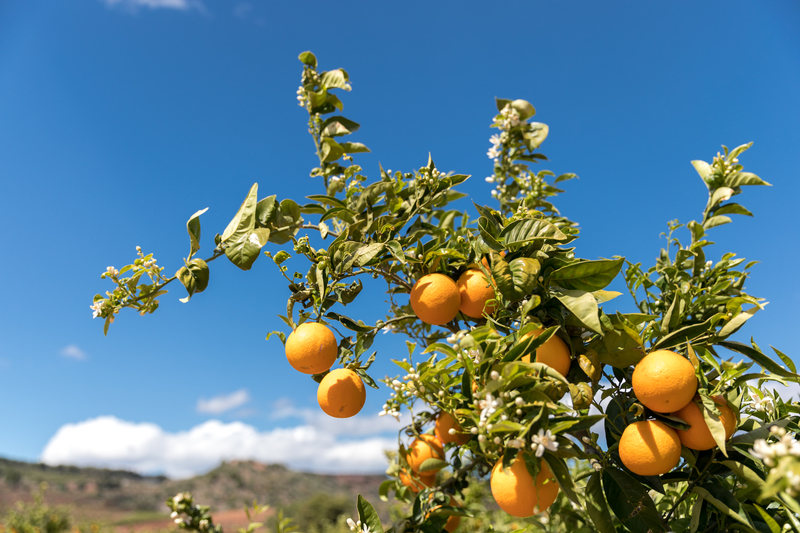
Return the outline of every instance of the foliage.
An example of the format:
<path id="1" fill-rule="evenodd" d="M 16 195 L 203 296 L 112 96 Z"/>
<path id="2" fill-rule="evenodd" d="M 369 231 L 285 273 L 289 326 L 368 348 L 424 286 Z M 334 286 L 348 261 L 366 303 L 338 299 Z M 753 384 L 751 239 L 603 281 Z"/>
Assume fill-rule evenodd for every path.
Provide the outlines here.
<path id="1" fill-rule="evenodd" d="M 763 387 L 766 382 L 788 383 L 800 380 L 791 359 L 776 349 L 777 363 L 752 340 L 748 345 L 730 338 L 766 304 L 743 288 L 752 265 L 728 252 L 716 262 L 708 259 L 708 231 L 750 211 L 731 200 L 747 186 L 769 184 L 744 169 L 738 159 L 750 144 L 718 153 L 711 163 L 692 162 L 709 192 L 701 221 L 669 222 L 665 248 L 649 269 L 618 256 L 593 260 L 576 257 L 577 224 L 560 214 L 551 201 L 562 191 L 555 186 L 576 176 L 530 169 L 547 158 L 538 151 L 548 132 L 547 125 L 530 121 L 536 110 L 527 101 L 498 99 L 490 150 L 498 209 L 476 204 L 477 219 L 452 204 L 465 196 L 454 189 L 469 176 L 439 171 L 430 156 L 426 164 L 409 172 L 380 172 L 380 178 L 370 183 L 351 155 L 369 150 L 362 144 L 340 140 L 358 130 L 359 124 L 334 113 L 344 108 L 334 90 L 350 91 L 349 75 L 342 69 L 319 72 L 315 55 L 305 51 L 298 100 L 309 116 L 308 125 L 320 163 L 310 174 L 321 179 L 325 194 L 308 195 L 306 205 L 270 196 L 258 200 L 258 184 L 253 186 L 207 260 L 192 259 L 200 246 L 200 211 L 187 222 L 191 252 L 175 276 L 166 279 L 152 257 L 144 255 L 118 272 L 111 266 L 105 275 L 117 285 L 113 291 L 95 297 L 92 310 L 109 325 L 120 310 L 129 306 L 143 314 L 154 311 L 166 285 L 178 278 L 191 296 L 207 287 L 210 262 L 224 255 L 242 270 L 250 269 L 266 242 L 293 246 L 270 256 L 292 290 L 283 321 L 291 328 L 309 319 L 342 327 L 338 364 L 356 371 L 369 386 L 378 387 L 367 372 L 376 354 L 365 357 L 379 329 L 408 336 L 409 357 L 395 361 L 404 374 L 384 381 L 392 391 L 382 414 L 398 417 L 405 408 L 413 413 L 412 423 L 402 431 L 398 450 L 380 494 L 410 504 L 389 530 L 395 533 L 440 531 L 450 515 L 485 514 L 485 509 L 449 506 L 449 493 L 464 498 L 472 479 L 485 477 L 497 461 L 509 465 L 521 448 L 532 475 L 544 460 L 555 475 L 562 492 L 550 513 L 519 521 L 532 530 L 563 531 L 775 531 L 791 527 L 800 533 L 795 496 L 800 489 L 800 448 L 791 437 L 798 429 L 798 408 Z M 647 351 L 668 348 L 689 358 L 696 371 L 703 414 L 719 448 L 700 452 L 684 448 L 679 466 L 663 476 L 640 477 L 626 469 L 616 447 L 626 425 L 653 417 L 675 428 L 686 428 L 685 420 L 648 410 L 638 402 L 631 388 L 631 371 Z M 456 279 L 468 268 L 478 268 L 494 281 L 496 311 L 474 320 L 461 315 L 440 328 L 418 321 L 406 299 L 417 278 L 438 271 Z M 408 467 L 404 437 L 418 437 L 443 410 L 453 415 L 471 438 L 464 446 L 448 445 L 447 469 L 434 487 L 414 494 L 396 479 Z M 373 325 L 345 315 L 342 309 L 362 294 L 361 275 L 384 278 L 390 299 L 388 315 Z M 522 361 L 554 335 L 568 345 L 573 363 L 565 376 L 542 363 Z M 626 313 L 611 310 L 608 303 L 621 294 L 606 289 L 624 266 L 624 278 L 638 312 Z M 737 435 L 728 442 L 712 398 L 720 394 L 740 415 Z M 354 530 L 385 531 L 372 506 L 360 496 Z M 323 245 L 315 249 L 302 230 L 318 232 Z M 434 471 L 446 464 L 431 458 L 420 469 Z M 677 238 L 680 229 L 688 231 L 688 245 Z M 772 432 L 771 426 L 783 427 L 790 435 Z M 539 328 L 545 331 L 537 337 L 524 335 Z M 147 274 L 151 284 L 138 283 Z"/>
<path id="2" fill-rule="evenodd" d="M 72 519 L 70 509 L 62 506 L 54 507 L 45 503 L 46 483 L 42 483 L 40 489 L 33 493 L 33 502 L 27 503 L 21 501 L 16 503 L 0 521 L 0 526 L 10 533 L 62 533 L 70 530 L 72 526 Z"/>

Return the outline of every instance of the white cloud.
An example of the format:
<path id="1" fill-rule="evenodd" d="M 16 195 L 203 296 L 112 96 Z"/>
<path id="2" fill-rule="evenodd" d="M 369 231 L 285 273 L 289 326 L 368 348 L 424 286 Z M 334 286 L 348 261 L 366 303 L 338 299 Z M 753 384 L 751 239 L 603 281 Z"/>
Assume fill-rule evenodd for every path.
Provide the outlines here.
<path id="1" fill-rule="evenodd" d="M 399 421 L 390 416 L 379 417 L 365 416 L 360 416 L 344 419 L 331 418 L 318 409 L 296 408 L 290 398 L 282 398 L 273 404 L 271 419 L 301 418 L 308 425 L 317 428 L 322 431 L 337 435 L 347 435 L 351 437 L 358 437 L 390 432 L 396 432 L 403 427 L 411 423 L 411 415 L 407 410 L 401 415 Z"/>
<path id="2" fill-rule="evenodd" d="M 59 354 L 64 357 L 72 358 L 78 360 L 83 360 L 87 357 L 86 353 L 77 346 L 78 345 L 71 344 L 60 350 Z"/>
<path id="3" fill-rule="evenodd" d="M 250 395 L 246 389 L 241 389 L 227 395 L 220 395 L 207 400 L 204 398 L 199 399 L 196 408 L 199 413 L 221 414 L 246 404 L 250 401 Z"/>
<path id="4" fill-rule="evenodd" d="M 135 10 L 141 7 L 145 7 L 151 9 L 158 9 L 162 8 L 180 10 L 188 10 L 193 8 L 201 11 L 205 10 L 203 4 L 198 0 L 100 0 L 110 7 L 117 7 L 126 8 L 130 10 Z"/>
<path id="5" fill-rule="evenodd" d="M 77 423 L 63 425 L 50 440 L 41 455 L 41 462 L 53 465 L 63 464 L 126 469 L 144 473 L 161 473 L 174 478 L 184 478 L 205 472 L 216 466 L 223 460 L 254 460 L 266 463 L 282 463 L 292 468 L 316 472 L 339 473 L 381 473 L 387 466 L 384 450 L 396 448 L 396 439 L 381 436 L 375 431 L 364 438 L 356 439 L 348 429 L 356 428 L 356 434 L 365 433 L 362 429 L 380 420 L 374 413 L 342 421 L 345 426 L 334 433 L 322 426 L 306 425 L 262 431 L 241 422 L 224 423 L 217 420 L 207 421 L 186 431 L 171 433 L 152 423 L 133 423 L 110 416 L 103 416 Z M 395 432 L 402 426 L 392 420 Z"/>

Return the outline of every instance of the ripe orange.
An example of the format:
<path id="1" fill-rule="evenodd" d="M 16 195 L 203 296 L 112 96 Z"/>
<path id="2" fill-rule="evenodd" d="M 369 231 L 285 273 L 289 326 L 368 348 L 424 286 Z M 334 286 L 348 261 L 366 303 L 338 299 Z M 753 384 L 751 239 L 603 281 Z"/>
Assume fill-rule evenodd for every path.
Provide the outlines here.
<path id="1" fill-rule="evenodd" d="M 410 477 L 405 469 L 400 471 L 399 478 L 403 484 L 414 492 L 418 492 L 424 488 L 435 485 L 436 476 L 436 472 L 425 472 L 418 474 L 412 474 Z"/>
<path id="2" fill-rule="evenodd" d="M 660 475 L 668 472 L 679 463 L 681 451 L 681 443 L 676 431 L 660 421 L 649 420 L 636 422 L 626 427 L 620 439 L 618 448 L 621 460 L 628 469 L 637 474 L 644 476 Z"/>
<path id="3" fill-rule="evenodd" d="M 492 314 L 496 308 L 494 304 L 487 306 L 487 301 L 494 299 L 495 295 L 492 284 L 479 269 L 468 269 L 459 278 L 457 284 L 460 294 L 461 301 L 459 309 L 463 314 L 472 318 L 482 318 L 484 310 L 487 314 Z"/>
<path id="4" fill-rule="evenodd" d="M 465 434 L 457 421 L 450 414 L 443 410 L 436 419 L 434 431 L 435 434 L 443 444 L 454 443 L 461 445 L 466 444 L 470 439 L 469 434 Z M 448 431 L 453 428 L 456 432 L 456 435 L 451 435 Z"/>
<path id="5" fill-rule="evenodd" d="M 570 352 L 569 348 L 563 340 L 557 336 L 555 334 L 536 350 L 536 357 L 535 362 L 546 364 L 561 374 L 562 376 L 566 376 L 569 371 L 571 363 Z M 525 334 L 520 340 L 520 342 L 531 336 L 537 337 L 543 333 L 544 329 L 536 329 Z M 530 362 L 531 355 L 525 355 L 521 361 Z"/>
<path id="6" fill-rule="evenodd" d="M 340 368 L 332 371 L 323 378 L 319 385 L 317 395 L 318 402 L 323 411 L 331 417 L 340 418 L 348 418 L 357 414 L 364 407 L 366 396 L 365 387 L 361 379 L 356 372 L 348 369 Z"/>
<path id="7" fill-rule="evenodd" d="M 692 428 L 685 430 L 676 430 L 682 444 L 688 448 L 696 450 L 707 450 L 714 448 L 716 444 L 706 423 L 701 409 L 696 401 L 690 401 L 686 406 L 671 414 L 686 421 Z M 720 420 L 725 428 L 726 440 L 730 438 L 736 429 L 736 417 L 726 401 L 720 396 L 716 396 L 712 398 L 717 405 L 720 412 Z"/>
<path id="8" fill-rule="evenodd" d="M 419 438 L 415 439 L 408 448 L 406 459 L 413 472 L 418 473 L 421 466 L 424 461 L 431 458 L 445 460 L 445 455 L 441 443 L 434 435 L 426 434 L 422 434 Z M 435 471 L 425 471 L 428 472 L 435 473 Z"/>
<path id="9" fill-rule="evenodd" d="M 453 533 L 457 529 L 460 524 L 461 516 L 453 515 L 448 518 L 444 528 L 448 533 Z M 449 505 L 452 507 L 460 507 L 460 503 L 451 496 L 450 497 Z"/>
<path id="10" fill-rule="evenodd" d="M 677 353 L 667 350 L 658 350 L 649 353 L 636 365 L 632 378 L 633 391 L 637 399 L 644 405 L 654 411 L 661 413 L 675 412 L 681 409 L 690 402 L 696 393 L 697 383 L 694 368 L 688 360 Z"/>
<path id="11" fill-rule="evenodd" d="M 285 350 L 287 358 L 292 367 L 303 373 L 310 374 L 316 374 L 326 371 L 333 365 L 337 358 L 338 350 L 336 339 L 330 329 L 322 324 L 314 322 L 306 322 L 298 326 L 286 339 Z"/>
<path id="12" fill-rule="evenodd" d="M 458 313 L 461 302 L 461 297 L 457 284 L 449 277 L 438 272 L 421 277 L 412 288 L 410 295 L 410 302 L 415 314 L 424 322 L 433 325 L 443 325 L 453 320 Z"/>
<path id="13" fill-rule="evenodd" d="M 495 500 L 506 513 L 516 517 L 528 517 L 548 509 L 556 499 L 559 487 L 549 467 L 543 460 L 540 464 L 540 470 L 536 478 L 535 482 L 527 469 L 521 451 L 516 458 L 509 469 L 503 470 L 502 459 L 497 462 L 492 471 L 490 483 L 492 493 Z"/>

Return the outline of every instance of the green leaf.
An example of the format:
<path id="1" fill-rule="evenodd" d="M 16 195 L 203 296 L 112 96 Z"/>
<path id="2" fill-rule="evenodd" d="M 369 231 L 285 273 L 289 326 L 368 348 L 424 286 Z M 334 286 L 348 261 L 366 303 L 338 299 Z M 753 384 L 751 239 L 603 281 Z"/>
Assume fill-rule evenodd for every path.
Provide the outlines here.
<path id="1" fill-rule="evenodd" d="M 305 64 L 310 66 L 310 67 L 315 69 L 317 66 L 317 60 L 314 54 L 310 51 L 306 51 L 298 55 L 298 59 Z"/>
<path id="2" fill-rule="evenodd" d="M 367 265 L 371 262 L 385 250 L 385 244 L 381 243 L 373 243 L 364 245 L 355 250 L 354 255 L 354 265 L 359 267 Z"/>
<path id="3" fill-rule="evenodd" d="M 729 203 L 719 207 L 719 208 L 714 211 L 715 215 L 732 214 L 738 214 L 752 217 L 753 215 L 751 212 L 739 204 L 735 203 Z"/>
<path id="4" fill-rule="evenodd" d="M 265 228 L 257 228 L 248 234 L 244 235 L 236 241 L 231 241 L 225 249 L 225 254 L 233 264 L 243 270 L 249 270 L 258 257 L 263 246 L 268 242 L 270 235 L 270 231 Z"/>
<path id="5" fill-rule="evenodd" d="M 206 289 L 209 281 L 209 268 L 207 264 L 204 260 L 198 258 L 190 261 L 183 267 L 177 271 L 176 276 L 186 289 L 189 295 L 179 300 L 185 303 L 189 301 L 193 294 L 202 292 Z"/>
<path id="6" fill-rule="evenodd" d="M 278 244 L 283 244 L 289 241 L 297 232 L 303 221 L 300 208 L 292 199 L 284 199 L 273 211 L 268 226 L 270 230 L 269 241 Z"/>
<path id="7" fill-rule="evenodd" d="M 256 206 L 256 225 L 260 227 L 267 227 L 275 209 L 276 205 L 276 195 L 271 195 L 259 201 Z"/>
<path id="8" fill-rule="evenodd" d="M 332 138 L 328 137 L 324 137 L 320 146 L 320 156 L 323 162 L 331 162 L 340 158 L 345 152 L 342 146 Z"/>
<path id="9" fill-rule="evenodd" d="M 593 295 L 589 292 L 578 290 L 565 290 L 552 293 L 560 302 L 588 328 L 600 334 L 604 333 L 598 317 L 598 305 Z"/>
<path id="10" fill-rule="evenodd" d="M 448 462 L 440 459 L 433 458 L 429 458 L 422 462 L 419 468 L 419 472 L 438 471 L 450 465 Z"/>
<path id="11" fill-rule="evenodd" d="M 707 162 L 700 160 L 690 161 L 701 178 L 705 181 L 711 175 L 713 171 L 711 166 Z"/>
<path id="12" fill-rule="evenodd" d="M 566 173 L 558 176 L 554 181 L 555 185 L 556 184 L 560 182 L 574 179 L 578 179 L 577 175 L 573 173 Z"/>
<path id="13" fill-rule="evenodd" d="M 502 230 L 499 237 L 508 246 L 524 244 L 536 240 L 566 240 L 567 236 L 556 226 L 542 219 L 522 219 L 511 223 Z"/>
<path id="14" fill-rule="evenodd" d="M 187 222 L 187 230 L 190 236 L 190 253 L 187 259 L 190 259 L 200 248 L 200 240 L 201 230 L 199 216 L 206 212 L 209 208 L 205 208 L 194 213 Z"/>
<path id="15" fill-rule="evenodd" d="M 574 289 L 591 292 L 601 290 L 610 284 L 619 272 L 625 260 L 623 257 L 618 259 L 608 260 L 578 261 L 555 270 L 551 275 L 550 279 L 566 289 Z"/>
<path id="16" fill-rule="evenodd" d="M 718 204 L 719 202 L 728 200 L 734 194 L 734 190 L 728 187 L 718 187 L 713 193 L 711 199 L 711 205 L 712 207 Z"/>
<path id="17" fill-rule="evenodd" d="M 372 332 L 375 328 L 371 326 L 366 325 L 361 321 L 357 322 L 353 319 L 337 313 L 330 311 L 325 316 L 339 321 L 344 327 L 353 331 L 364 333 Z"/>
<path id="18" fill-rule="evenodd" d="M 792 372 L 796 373 L 796 368 L 795 364 L 791 358 L 776 348 L 770 345 L 770 346 L 785 364 Z"/>
<path id="19" fill-rule="evenodd" d="M 659 349 L 664 349 L 676 346 L 687 342 L 691 342 L 703 335 L 713 333 L 713 325 L 716 321 L 715 317 L 712 317 L 700 324 L 691 325 L 684 327 L 669 334 L 660 339 L 653 348 L 654 350 Z"/>
<path id="20" fill-rule="evenodd" d="M 320 79 L 322 85 L 326 88 L 336 88 L 350 91 L 351 87 L 347 82 L 348 78 L 345 72 L 341 68 L 329 71 L 323 72 Z"/>
<path id="21" fill-rule="evenodd" d="M 234 242 L 240 241 L 243 236 L 248 235 L 255 228 L 255 216 L 257 200 L 258 183 L 255 183 L 251 188 L 247 196 L 234 217 L 229 223 L 221 237 L 221 242 L 226 245 L 229 241 Z"/>
<path id="22" fill-rule="evenodd" d="M 355 132 L 360 128 L 360 124 L 341 116 L 331 116 L 322 123 L 322 136 L 333 137 L 345 135 Z"/>
<path id="23" fill-rule="evenodd" d="M 771 184 L 763 180 L 755 174 L 748 172 L 740 172 L 738 173 L 729 175 L 725 180 L 724 184 L 729 187 L 734 188 L 749 185 L 762 185 L 771 186 Z"/>
<path id="24" fill-rule="evenodd" d="M 744 530 L 754 533 L 758 533 L 749 519 L 739 503 L 731 493 L 720 484 L 704 484 L 706 485 L 694 487 L 692 491 L 701 496 L 724 515 L 738 522 L 742 525 Z"/>
<path id="25" fill-rule="evenodd" d="M 602 473 L 602 480 L 607 502 L 617 517 L 632 533 L 649 533 L 664 532 L 668 529 L 662 521 L 653 501 L 641 484 L 625 472 L 608 466 Z"/>
<path id="26" fill-rule="evenodd" d="M 595 472 L 590 476 L 585 489 L 586 503 L 586 509 L 592 519 L 593 525 L 599 533 L 616 533 L 616 529 L 613 524 L 612 518 L 602 489 L 599 473 Z"/>
<path id="27" fill-rule="evenodd" d="M 726 433 L 725 428 L 720 418 L 719 411 L 713 399 L 706 394 L 700 393 L 701 403 L 700 407 L 705 422 L 708 427 L 715 442 L 725 457 L 728 457 L 726 446 Z"/>
<path id="28" fill-rule="evenodd" d="M 788 378 L 798 378 L 797 374 L 786 370 L 766 355 L 756 349 L 736 341 L 722 341 L 717 344 L 728 349 L 742 354 L 748 357 L 766 370 L 775 374 Z"/>
<path id="29" fill-rule="evenodd" d="M 591 405 L 593 397 L 592 386 L 585 382 L 580 382 L 576 384 L 570 383 L 569 385 L 569 389 L 572 401 L 573 408 L 579 410 L 588 409 Z"/>
<path id="30" fill-rule="evenodd" d="M 729 223 L 732 221 L 729 217 L 721 215 L 719 216 L 713 216 L 710 218 L 703 224 L 703 228 L 707 230 L 714 227 Z"/>
<path id="31" fill-rule="evenodd" d="M 357 508 L 359 519 L 362 523 L 364 525 L 369 529 L 370 533 L 384 533 L 380 518 L 378 514 L 370 503 L 359 494 L 357 502 Z"/>
<path id="32" fill-rule="evenodd" d="M 530 150 L 536 149 L 542 144 L 549 134 L 549 128 L 546 124 L 535 122 L 531 122 L 523 134 L 523 139 Z"/>
<path id="33" fill-rule="evenodd" d="M 504 109 L 506 105 L 510 105 L 513 101 L 506 99 L 495 98 L 496 102 L 497 109 L 498 111 L 502 111 Z"/>
<path id="34" fill-rule="evenodd" d="M 580 503 L 576 493 L 573 479 L 567 466 L 564 459 L 548 452 L 544 454 L 543 458 L 553 473 L 559 485 L 571 502 Z"/>
<path id="35" fill-rule="evenodd" d="M 521 99 L 518 99 L 511 102 L 511 106 L 516 110 L 519 115 L 521 121 L 524 121 L 534 116 L 536 112 L 534 106 L 525 100 Z"/>
<path id="36" fill-rule="evenodd" d="M 724 325 L 717 334 L 721 338 L 726 338 L 734 333 L 743 326 L 745 322 L 751 318 L 756 312 L 760 310 L 760 307 L 753 307 L 745 311 L 739 313 Z"/>
<path id="37" fill-rule="evenodd" d="M 349 154 L 358 153 L 366 153 L 371 152 L 369 148 L 365 145 L 361 143 L 355 142 L 346 142 L 342 143 L 339 143 L 345 153 Z"/>

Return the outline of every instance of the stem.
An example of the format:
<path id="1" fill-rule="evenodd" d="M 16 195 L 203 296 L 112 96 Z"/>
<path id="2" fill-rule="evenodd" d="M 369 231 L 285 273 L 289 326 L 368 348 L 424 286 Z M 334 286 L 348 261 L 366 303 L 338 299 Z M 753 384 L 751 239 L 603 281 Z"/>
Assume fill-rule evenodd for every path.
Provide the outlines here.
<path id="1" fill-rule="evenodd" d="M 313 229 L 319 231 L 320 231 L 320 229 L 318 225 L 310 224 L 305 224 L 299 227 L 302 229 Z M 339 237 L 339 233 L 332 231 L 329 230 L 327 235 L 331 235 L 335 237 Z"/>
<path id="2" fill-rule="evenodd" d="M 716 455 L 716 450 L 715 450 L 708 462 L 695 480 L 689 483 L 680 498 L 675 502 L 670 510 L 664 518 L 667 524 L 679 505 L 687 498 L 691 491 L 704 477 L 704 476 L 710 467 L 714 462 L 714 458 Z"/>

